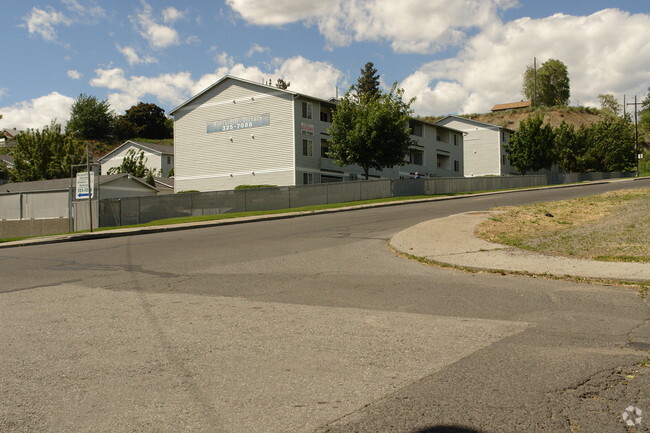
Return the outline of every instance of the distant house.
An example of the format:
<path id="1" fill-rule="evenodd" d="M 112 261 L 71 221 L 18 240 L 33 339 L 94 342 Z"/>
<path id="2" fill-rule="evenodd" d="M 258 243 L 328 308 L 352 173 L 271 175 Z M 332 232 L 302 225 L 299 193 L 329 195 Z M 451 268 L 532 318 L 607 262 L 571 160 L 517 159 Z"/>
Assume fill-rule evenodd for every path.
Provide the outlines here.
<path id="1" fill-rule="evenodd" d="M 130 150 L 134 150 L 136 157 L 143 151 L 146 161 L 145 165 L 152 170 L 156 170 L 156 175 L 167 177 L 170 171 L 174 166 L 174 147 L 169 145 L 143 143 L 129 140 L 102 157 L 98 160 L 101 165 L 101 173 L 107 173 L 112 168 L 119 167 L 127 156 Z"/>
<path id="2" fill-rule="evenodd" d="M 531 101 L 521 101 L 519 102 L 507 103 L 494 105 L 491 110 L 493 112 L 521 109 L 528 108 L 532 106 Z"/>
<path id="3" fill-rule="evenodd" d="M 440 125 L 462 131 L 464 135 L 464 151 L 464 177 L 516 174 L 516 170 L 511 164 L 505 150 L 505 145 L 514 131 L 502 127 L 457 116 L 448 116 L 435 123 Z"/>
<path id="4" fill-rule="evenodd" d="M 14 147 L 16 142 L 14 137 L 20 133 L 17 129 L 13 128 L 11 129 L 3 129 L 0 133 L 0 147 Z"/>
<path id="5" fill-rule="evenodd" d="M 2 168 L 3 164 L 8 168 L 13 168 L 14 166 L 14 160 L 13 156 L 6 154 L 0 154 L 0 168 Z M 5 184 L 8 180 L 8 173 L 0 170 L 0 184 Z"/>

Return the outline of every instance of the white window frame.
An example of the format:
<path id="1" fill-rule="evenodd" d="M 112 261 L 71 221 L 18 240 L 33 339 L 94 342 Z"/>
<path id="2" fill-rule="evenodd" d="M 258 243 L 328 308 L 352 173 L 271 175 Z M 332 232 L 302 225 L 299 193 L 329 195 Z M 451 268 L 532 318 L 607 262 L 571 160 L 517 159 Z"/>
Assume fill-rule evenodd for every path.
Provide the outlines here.
<path id="1" fill-rule="evenodd" d="M 312 119 L 313 117 L 313 106 L 312 102 L 302 101 L 302 117 L 306 119 Z"/>
<path id="2" fill-rule="evenodd" d="M 303 139 L 302 142 L 302 155 L 308 157 L 312 157 L 313 155 L 313 140 L 307 139 Z"/>

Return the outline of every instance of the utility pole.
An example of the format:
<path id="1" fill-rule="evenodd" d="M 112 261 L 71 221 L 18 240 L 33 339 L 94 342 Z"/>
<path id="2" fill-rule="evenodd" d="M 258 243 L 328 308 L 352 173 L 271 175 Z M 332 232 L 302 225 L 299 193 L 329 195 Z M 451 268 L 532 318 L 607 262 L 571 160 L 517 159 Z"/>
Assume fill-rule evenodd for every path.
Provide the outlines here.
<path id="1" fill-rule="evenodd" d="M 634 114 L 635 136 L 635 142 L 634 155 L 636 163 L 636 177 L 639 177 L 640 173 L 639 166 L 638 141 L 638 111 L 637 107 L 643 103 L 637 101 L 637 96 L 635 95 L 634 99 L 634 103 L 627 103 L 627 105 L 634 105 Z"/>

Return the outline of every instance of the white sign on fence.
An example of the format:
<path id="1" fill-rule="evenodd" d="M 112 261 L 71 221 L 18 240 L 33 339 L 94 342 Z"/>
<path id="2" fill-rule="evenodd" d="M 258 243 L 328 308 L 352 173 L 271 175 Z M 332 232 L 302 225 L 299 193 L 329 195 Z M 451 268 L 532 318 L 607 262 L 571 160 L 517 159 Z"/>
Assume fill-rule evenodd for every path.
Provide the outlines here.
<path id="1" fill-rule="evenodd" d="M 87 172 L 82 173 L 77 173 L 76 180 L 76 192 L 75 196 L 76 200 L 83 199 L 93 198 L 94 186 L 94 173 L 90 171 L 90 177 Z M 90 186 L 89 183 L 89 177 L 90 179 Z"/>

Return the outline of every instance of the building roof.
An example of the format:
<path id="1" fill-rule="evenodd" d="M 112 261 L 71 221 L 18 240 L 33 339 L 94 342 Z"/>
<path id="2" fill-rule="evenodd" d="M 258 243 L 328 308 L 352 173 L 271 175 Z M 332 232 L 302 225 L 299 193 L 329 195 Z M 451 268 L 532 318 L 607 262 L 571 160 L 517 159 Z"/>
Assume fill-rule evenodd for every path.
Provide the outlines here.
<path id="1" fill-rule="evenodd" d="M 177 107 L 168 112 L 173 117 L 174 113 L 185 107 L 223 82 L 227 80 L 233 80 L 265 88 L 270 88 L 276 91 L 289 94 L 297 97 L 299 96 L 315 100 L 330 105 L 336 105 L 336 99 L 332 98 L 328 100 L 292 91 L 278 88 L 274 86 L 243 79 L 229 75 L 226 75 L 192 97 Z"/>
<path id="2" fill-rule="evenodd" d="M 132 146 L 137 147 L 141 149 L 145 149 L 155 154 L 161 155 L 165 155 L 174 156 L 174 147 L 171 145 L 156 144 L 150 143 L 145 143 L 128 140 L 105 155 L 98 160 L 101 164 L 101 162 L 109 159 L 116 153 L 122 150 L 123 148 Z"/>
<path id="3" fill-rule="evenodd" d="M 7 183 L 0 186 L 0 194 L 7 193 L 29 192 L 40 191 L 55 191 L 68 190 L 72 183 L 73 189 L 75 180 L 70 178 L 64 178 L 62 179 L 58 179 L 24 182 Z M 99 176 L 99 185 L 103 185 L 124 177 L 127 177 L 135 182 L 145 185 L 149 188 L 156 189 L 142 180 L 125 173 L 122 174 L 106 175 Z"/>
<path id="4" fill-rule="evenodd" d="M 0 155 L 0 163 L 5 162 L 9 168 L 14 166 L 14 161 L 15 161 L 13 156 L 8 154 L 4 154 Z"/>
<path id="5" fill-rule="evenodd" d="M 3 129 L 0 133 L 0 135 L 10 139 L 15 138 L 15 137 L 20 131 L 14 128 L 9 128 L 11 129 Z"/>
<path id="6" fill-rule="evenodd" d="M 501 111 L 513 109 L 519 109 L 531 107 L 531 101 L 522 101 L 518 102 L 508 103 L 494 105 L 491 110 L 492 111 Z"/>
<path id="7" fill-rule="evenodd" d="M 498 129 L 496 130 L 502 129 L 511 132 L 515 132 L 514 130 L 496 125 L 487 123 L 464 117 L 460 116 L 453 115 L 449 115 L 445 117 L 436 121 L 435 124 L 439 124 L 447 119 L 456 120 L 465 123 L 469 124 L 473 124 L 479 126 L 490 129 Z M 443 126 L 445 125 L 440 125 Z"/>

